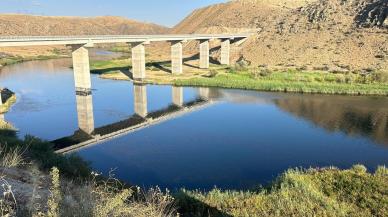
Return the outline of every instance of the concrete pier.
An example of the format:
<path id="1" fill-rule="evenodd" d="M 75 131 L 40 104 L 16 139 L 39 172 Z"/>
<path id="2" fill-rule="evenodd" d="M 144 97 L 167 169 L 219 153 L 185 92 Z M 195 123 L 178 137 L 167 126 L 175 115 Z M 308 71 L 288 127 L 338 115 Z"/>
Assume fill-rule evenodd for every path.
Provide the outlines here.
<path id="1" fill-rule="evenodd" d="M 92 95 L 87 93 L 77 93 L 76 95 L 77 111 L 78 119 L 78 123 L 79 129 L 83 131 L 88 134 L 92 134 L 94 131 L 94 123 L 93 104 Z"/>
<path id="2" fill-rule="evenodd" d="M 209 59 L 210 55 L 209 50 L 209 40 L 200 40 L 200 68 L 203 69 L 208 69 L 209 67 Z"/>
<path id="3" fill-rule="evenodd" d="M 172 100 L 173 104 L 179 107 L 182 107 L 184 105 L 183 92 L 183 87 L 179 87 L 173 86 L 172 89 Z"/>
<path id="4" fill-rule="evenodd" d="M 140 81 L 144 79 L 146 77 L 145 58 L 145 48 L 144 43 L 132 43 L 132 71 L 133 79 L 136 80 Z"/>
<path id="5" fill-rule="evenodd" d="M 134 108 L 135 114 L 136 114 L 144 118 L 148 115 L 147 104 L 147 87 L 146 85 L 138 84 L 134 84 Z"/>
<path id="6" fill-rule="evenodd" d="M 171 58 L 172 74 L 182 74 L 183 70 L 183 48 L 182 41 L 172 41 L 171 44 Z"/>
<path id="7" fill-rule="evenodd" d="M 225 65 L 229 65 L 230 63 L 230 39 L 222 39 L 221 42 L 221 64 Z"/>
<path id="8" fill-rule="evenodd" d="M 73 45 L 71 46 L 72 50 L 72 54 L 73 68 L 74 73 L 75 87 L 76 91 L 85 92 L 90 92 L 91 90 L 91 78 L 90 73 L 89 58 L 89 54 L 87 48 L 86 48 L 82 45 Z"/>

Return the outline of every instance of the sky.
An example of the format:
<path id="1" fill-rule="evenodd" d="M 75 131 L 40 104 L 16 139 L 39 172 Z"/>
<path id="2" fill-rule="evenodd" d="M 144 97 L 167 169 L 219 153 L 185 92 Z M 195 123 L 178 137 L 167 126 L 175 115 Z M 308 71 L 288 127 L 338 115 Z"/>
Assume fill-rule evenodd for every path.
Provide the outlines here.
<path id="1" fill-rule="evenodd" d="M 0 13 L 16 13 L 40 15 L 55 16 L 82 16 L 86 17 L 110 15 L 115 16 L 120 16 L 141 21 L 150 22 L 171 27 L 175 25 L 185 17 L 191 13 L 194 9 L 217 3 L 226 2 L 226 0 L 0 0 Z"/>

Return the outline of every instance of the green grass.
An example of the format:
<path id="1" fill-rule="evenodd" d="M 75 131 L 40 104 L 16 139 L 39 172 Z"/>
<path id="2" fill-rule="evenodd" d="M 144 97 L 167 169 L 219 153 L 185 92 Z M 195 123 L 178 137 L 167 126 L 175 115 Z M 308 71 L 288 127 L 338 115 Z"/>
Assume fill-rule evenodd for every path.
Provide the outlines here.
<path id="1" fill-rule="evenodd" d="M 121 70 L 129 70 L 132 66 L 132 64 L 131 59 L 127 58 L 121 58 L 112 60 L 92 61 L 91 64 L 91 73 L 98 74 L 113 74 L 117 73 Z M 162 67 L 167 68 L 171 67 L 171 63 L 167 62 L 158 62 L 150 61 L 146 63 L 146 70 L 154 71 L 155 70 L 159 70 L 158 67 Z"/>
<path id="2" fill-rule="evenodd" d="M 116 52 L 127 53 L 131 53 L 132 51 L 131 52 L 131 47 L 126 45 L 125 46 L 121 45 L 116 45 L 118 46 L 115 46 L 109 49 L 109 51 Z"/>
<path id="3" fill-rule="evenodd" d="M 318 72 L 286 71 L 271 72 L 266 70 L 253 73 L 247 70 L 239 71 L 229 70 L 225 73 L 220 73 L 213 77 L 209 78 L 196 78 L 183 80 L 176 80 L 174 85 L 185 86 L 197 86 L 218 87 L 269 91 L 294 92 L 305 93 L 341 94 L 364 95 L 388 95 L 388 83 L 386 83 L 386 74 L 382 73 L 378 73 L 365 75 L 349 73 L 350 74 L 337 74 L 326 72 Z"/>
<path id="4" fill-rule="evenodd" d="M 175 196 L 181 213 L 185 213 L 189 216 L 245 216 L 249 217 L 260 216 L 355 216 L 365 217 L 370 216 L 385 216 L 388 212 L 388 169 L 380 166 L 374 174 L 368 173 L 365 167 L 360 165 L 355 165 L 352 169 L 346 170 L 341 170 L 333 168 L 320 170 L 316 169 L 310 169 L 305 171 L 299 170 L 290 170 L 286 172 L 281 176 L 268 188 L 263 188 L 251 191 L 223 191 L 216 189 L 209 192 L 189 191 L 182 191 Z"/>
<path id="5" fill-rule="evenodd" d="M 41 60 L 46 60 L 60 58 L 69 57 L 66 55 L 54 52 L 59 52 L 54 50 L 52 55 L 40 55 L 32 57 L 11 56 L 10 57 L 0 58 L 0 65 L 3 66 L 11 65 L 28 61 Z"/>

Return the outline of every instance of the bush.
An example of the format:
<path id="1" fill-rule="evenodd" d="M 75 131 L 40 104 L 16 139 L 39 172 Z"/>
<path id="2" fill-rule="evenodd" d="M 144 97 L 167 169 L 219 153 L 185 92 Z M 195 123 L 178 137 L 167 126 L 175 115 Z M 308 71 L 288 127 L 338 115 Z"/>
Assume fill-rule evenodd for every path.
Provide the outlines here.
<path id="1" fill-rule="evenodd" d="M 336 82 L 339 83 L 346 83 L 346 79 L 345 75 L 341 74 L 336 74 Z"/>
<path id="2" fill-rule="evenodd" d="M 373 72 L 372 72 L 371 76 L 372 76 L 374 81 L 377 82 L 387 83 L 388 81 L 388 71 L 375 71 Z"/>

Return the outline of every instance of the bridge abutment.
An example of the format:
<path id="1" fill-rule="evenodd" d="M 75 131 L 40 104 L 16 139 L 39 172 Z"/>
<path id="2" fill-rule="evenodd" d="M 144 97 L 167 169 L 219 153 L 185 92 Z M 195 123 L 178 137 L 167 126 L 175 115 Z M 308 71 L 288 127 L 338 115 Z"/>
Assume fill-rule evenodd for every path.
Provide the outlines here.
<path id="1" fill-rule="evenodd" d="M 146 78 L 145 55 L 145 46 L 143 42 L 141 43 L 132 43 L 132 70 L 133 80 L 141 81 Z"/>
<path id="2" fill-rule="evenodd" d="M 209 47 L 209 40 L 200 40 L 200 64 L 199 64 L 201 69 L 208 69 L 209 67 L 209 60 L 210 56 Z"/>
<path id="3" fill-rule="evenodd" d="M 229 65 L 230 63 L 230 39 L 222 39 L 221 42 L 221 64 L 225 65 Z"/>
<path id="4" fill-rule="evenodd" d="M 147 86 L 142 84 L 134 84 L 134 108 L 135 114 L 136 114 L 144 118 L 148 115 L 147 104 Z"/>
<path id="5" fill-rule="evenodd" d="M 74 74 L 75 88 L 77 92 L 90 92 L 91 90 L 91 78 L 90 74 L 89 57 L 89 53 L 87 48 L 82 45 L 72 45 L 72 56 L 73 68 Z"/>
<path id="6" fill-rule="evenodd" d="M 183 87 L 179 87 L 173 86 L 172 89 L 172 101 L 175 106 L 182 107 L 184 105 L 183 92 Z"/>
<path id="7" fill-rule="evenodd" d="M 182 74 L 183 72 L 183 46 L 182 41 L 172 41 L 171 44 L 171 60 L 172 74 Z"/>

